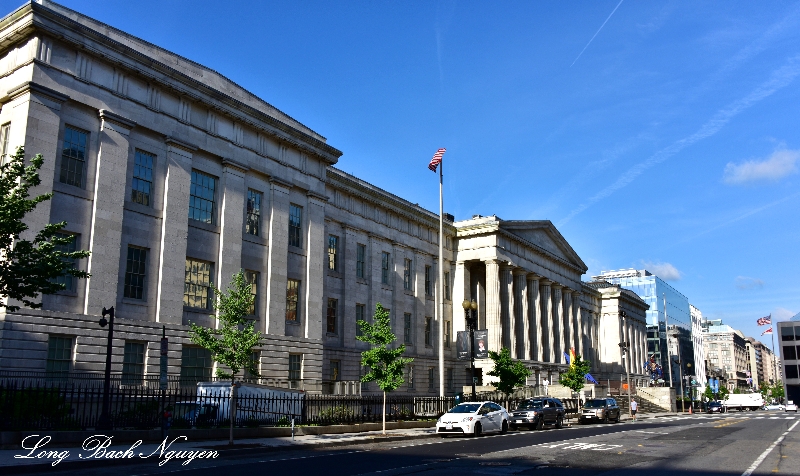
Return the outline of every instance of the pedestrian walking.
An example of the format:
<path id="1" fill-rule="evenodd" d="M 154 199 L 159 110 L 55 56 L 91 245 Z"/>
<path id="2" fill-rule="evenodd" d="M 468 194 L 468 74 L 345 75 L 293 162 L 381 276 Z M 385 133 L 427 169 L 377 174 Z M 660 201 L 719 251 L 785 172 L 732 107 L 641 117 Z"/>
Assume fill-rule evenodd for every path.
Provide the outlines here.
<path id="1" fill-rule="evenodd" d="M 636 415 L 638 408 L 638 403 L 634 400 L 632 399 L 630 403 L 630 407 L 633 421 L 637 420 L 636 419 Z"/>

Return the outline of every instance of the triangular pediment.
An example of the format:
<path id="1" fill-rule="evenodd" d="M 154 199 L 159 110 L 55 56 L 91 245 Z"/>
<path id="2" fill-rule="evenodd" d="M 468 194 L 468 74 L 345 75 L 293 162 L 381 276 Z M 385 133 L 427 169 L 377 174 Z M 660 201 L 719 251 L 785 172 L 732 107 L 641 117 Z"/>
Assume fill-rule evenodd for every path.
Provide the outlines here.
<path id="1" fill-rule="evenodd" d="M 566 240 L 549 220 L 514 220 L 512 221 L 500 221 L 500 228 L 531 243 L 564 260 L 569 262 L 586 271 L 588 268 L 578 255 Z"/>

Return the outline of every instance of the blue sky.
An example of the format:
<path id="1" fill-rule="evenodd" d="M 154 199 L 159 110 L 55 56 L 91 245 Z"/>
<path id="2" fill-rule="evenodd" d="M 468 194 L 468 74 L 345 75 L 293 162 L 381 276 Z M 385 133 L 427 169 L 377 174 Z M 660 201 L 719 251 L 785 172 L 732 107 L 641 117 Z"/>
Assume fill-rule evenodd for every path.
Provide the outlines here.
<path id="1" fill-rule="evenodd" d="M 709 318 L 718 318 L 758 338 L 757 318 L 769 314 L 784 319 L 800 311 L 800 219 L 800 130 L 797 119 L 800 97 L 800 2 L 642 2 L 611 0 L 587 2 L 327 2 L 97 1 L 63 0 L 63 4 L 217 70 L 328 138 L 329 143 L 344 152 L 338 167 L 427 208 L 438 212 L 438 178 L 425 167 L 436 148 L 445 147 L 445 209 L 459 218 L 496 214 L 504 219 L 550 219 L 591 268 L 585 279 L 604 270 L 644 266 L 669 281 Z M 21 2 L 0 0 L 7 13 Z"/>

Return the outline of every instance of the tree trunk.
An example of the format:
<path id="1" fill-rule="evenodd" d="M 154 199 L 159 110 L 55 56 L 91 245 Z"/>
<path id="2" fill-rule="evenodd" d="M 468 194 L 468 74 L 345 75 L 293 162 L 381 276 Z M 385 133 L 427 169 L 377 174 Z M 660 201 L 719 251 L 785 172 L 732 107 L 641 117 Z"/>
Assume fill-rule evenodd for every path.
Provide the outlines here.
<path id="1" fill-rule="evenodd" d="M 235 390 L 235 381 L 236 380 L 232 379 L 231 384 L 230 394 L 229 409 L 229 418 L 230 422 L 229 431 L 229 445 L 233 445 L 234 441 L 233 434 L 234 425 L 234 421 L 236 413 Z"/>
<path id="2" fill-rule="evenodd" d="M 382 432 L 385 436 L 386 432 L 386 391 L 384 391 L 383 394 L 383 402 L 382 423 Z"/>

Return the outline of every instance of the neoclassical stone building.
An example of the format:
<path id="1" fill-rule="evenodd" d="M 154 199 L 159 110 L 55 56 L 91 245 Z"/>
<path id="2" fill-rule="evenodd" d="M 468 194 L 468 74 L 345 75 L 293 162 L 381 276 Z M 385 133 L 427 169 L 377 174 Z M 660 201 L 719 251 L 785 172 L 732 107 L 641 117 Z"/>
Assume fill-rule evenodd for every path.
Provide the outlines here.
<path id="1" fill-rule="evenodd" d="M 102 307 L 116 306 L 113 370 L 133 382 L 158 374 L 161 331 L 169 337 L 169 374 L 187 379 L 208 379 L 213 369 L 208 353 L 191 345 L 187 333 L 189 322 L 214 325 L 211 286 L 225 287 L 241 268 L 252 285 L 255 302 L 252 316 L 266 340 L 255 354 L 265 383 L 329 392 L 375 391 L 355 384 L 361 373 L 355 321 L 370 317 L 377 302 L 390 309 L 395 332 L 415 360 L 404 389 L 419 394 L 438 393 L 439 328 L 443 325 L 446 390 L 451 393 L 468 381 L 467 363 L 455 360 L 455 332 L 465 329 L 461 301 L 476 298 L 481 328 L 489 329 L 490 350 L 506 346 L 536 372 L 531 384 L 565 367 L 563 352 L 571 346 L 594 362 L 596 377 L 618 380 L 621 362 L 618 342 L 630 342 L 637 359 L 644 362 L 644 304 L 613 285 L 581 282 L 588 267 L 549 221 L 508 221 L 492 216 L 445 222 L 445 263 L 438 263 L 438 215 L 333 167 L 342 154 L 316 132 L 212 70 L 52 2 L 45 0 L 27 3 L 0 21 L 0 140 L 5 154 L 23 144 L 29 156 L 41 152 L 45 160 L 37 193 L 54 192 L 53 200 L 41 204 L 29 218 L 31 231 L 64 219 L 76 249 L 89 249 L 92 256 L 76 264 L 93 275 L 87 280 L 64 279 L 66 291 L 42 298 L 43 309 L 0 314 L 0 370 L 8 372 L 96 372 L 104 368 L 106 330 L 96 324 Z M 444 315 L 437 315 L 435 300 L 438 266 L 445 266 Z M 628 311 L 626 320 L 618 315 L 624 306 Z"/>

